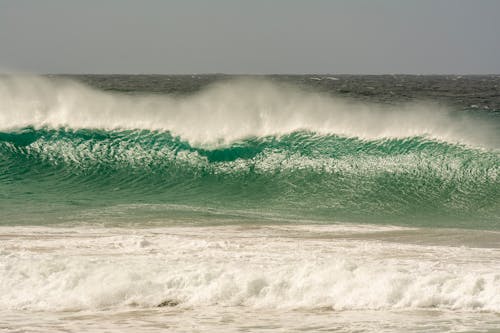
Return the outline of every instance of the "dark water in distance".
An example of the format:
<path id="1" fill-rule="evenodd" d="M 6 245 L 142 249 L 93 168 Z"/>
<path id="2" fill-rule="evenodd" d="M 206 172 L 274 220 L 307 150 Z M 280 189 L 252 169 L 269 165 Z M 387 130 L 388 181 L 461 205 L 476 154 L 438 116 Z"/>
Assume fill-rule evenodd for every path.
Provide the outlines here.
<path id="1" fill-rule="evenodd" d="M 297 85 L 304 89 L 323 92 L 336 96 L 351 98 L 369 102 L 394 103 L 429 100 L 455 106 L 462 109 L 500 110 L 500 75 L 356 75 L 334 74 L 328 75 L 312 74 L 308 75 L 253 75 L 244 77 L 263 78 L 277 82 L 285 82 Z M 210 84 L 224 80 L 231 80 L 239 76 L 218 74 L 191 75 L 62 75 L 85 83 L 98 89 L 128 93 L 148 93 L 187 94 L 196 92 Z"/>

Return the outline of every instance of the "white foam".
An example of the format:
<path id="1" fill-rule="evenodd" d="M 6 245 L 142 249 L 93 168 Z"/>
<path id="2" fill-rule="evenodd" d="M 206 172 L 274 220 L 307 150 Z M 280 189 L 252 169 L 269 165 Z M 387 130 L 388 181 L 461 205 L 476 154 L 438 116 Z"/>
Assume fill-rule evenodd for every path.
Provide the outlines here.
<path id="1" fill-rule="evenodd" d="M 440 309 L 446 310 L 500 312 L 500 249 L 418 245 L 384 242 L 374 239 L 355 240 L 354 234 L 384 232 L 387 228 L 364 229 L 360 226 L 331 228 L 320 227 L 286 226 L 252 228 L 236 227 L 137 229 L 106 229 L 70 228 L 66 229 L 3 227 L 0 231 L 0 310 L 94 310 L 137 306 L 151 308 L 166 300 L 178 300 L 180 307 L 229 306 L 241 306 L 253 309 L 307 309 L 328 308 L 337 310 Z"/>
<path id="2" fill-rule="evenodd" d="M 317 93 L 305 92 L 293 87 L 260 79 L 246 79 L 226 81 L 213 85 L 194 95 L 183 97 L 152 95 L 134 96 L 98 91 L 69 80 L 22 76 L 1 76 L 0 81 L 0 130 L 31 126 L 38 128 L 45 126 L 51 127 L 168 130 L 193 144 L 204 145 L 224 144 L 243 138 L 253 136 L 279 135 L 298 130 L 308 130 L 323 134 L 335 134 L 370 139 L 421 136 L 447 141 L 478 145 L 488 145 L 495 134 L 494 128 L 478 120 L 454 114 L 448 110 L 430 104 L 408 105 L 392 108 L 351 102 Z"/>

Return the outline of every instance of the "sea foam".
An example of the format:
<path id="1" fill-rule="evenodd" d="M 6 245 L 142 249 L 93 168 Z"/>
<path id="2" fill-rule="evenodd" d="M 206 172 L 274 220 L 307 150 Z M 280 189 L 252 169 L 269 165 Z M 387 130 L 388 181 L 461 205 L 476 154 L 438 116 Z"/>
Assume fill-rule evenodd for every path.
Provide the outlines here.
<path id="1" fill-rule="evenodd" d="M 2 228 L 2 235 L 16 234 L 1 241 L 0 290 L 0 308 L 15 310 L 95 310 L 112 308 L 174 306 L 185 308 L 213 306 L 232 307 L 236 306 L 257 309 L 317 309 L 352 310 L 431 309 L 471 311 L 500 312 L 500 271 L 499 250 L 433 245 L 419 245 L 376 241 L 376 234 L 385 230 L 366 227 L 358 229 L 338 225 L 327 227 L 266 227 L 241 230 L 236 227 L 144 229 L 134 230 L 123 229 L 59 228 Z M 371 234 L 373 239 L 356 240 L 357 236 Z"/>

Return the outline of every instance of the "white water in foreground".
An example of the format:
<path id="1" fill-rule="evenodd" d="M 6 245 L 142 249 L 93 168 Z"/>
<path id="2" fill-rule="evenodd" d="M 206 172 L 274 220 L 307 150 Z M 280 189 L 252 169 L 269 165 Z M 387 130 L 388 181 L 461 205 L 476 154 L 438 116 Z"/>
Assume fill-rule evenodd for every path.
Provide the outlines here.
<path id="1" fill-rule="evenodd" d="M 500 233 L 492 232 L 343 225 L 327 226 L 258 226 L 135 228 L 94 228 L 0 227 L 0 330 L 50 332 L 59 330 L 76 331 L 166 331 L 204 332 L 237 331 L 317 331 L 336 328 L 341 332 L 365 331 L 392 332 L 494 331 L 500 323 Z M 156 307 L 163 302 L 169 303 L 164 307 Z"/>

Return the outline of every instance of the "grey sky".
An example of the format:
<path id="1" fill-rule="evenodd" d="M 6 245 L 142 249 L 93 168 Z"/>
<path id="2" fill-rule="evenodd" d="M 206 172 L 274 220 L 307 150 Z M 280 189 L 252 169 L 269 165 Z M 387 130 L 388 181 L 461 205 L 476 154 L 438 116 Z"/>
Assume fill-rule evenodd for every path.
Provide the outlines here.
<path id="1" fill-rule="evenodd" d="M 500 73 L 500 0 L 228 0 L 171 0 L 159 1 L 95 0 L 77 1 L 59 0 L 33 1 L 17 0 L 0 0 L 0 71 L 17 71 L 43 73 L 342 73 L 415 73 L 419 74 L 440 73 Z"/>

